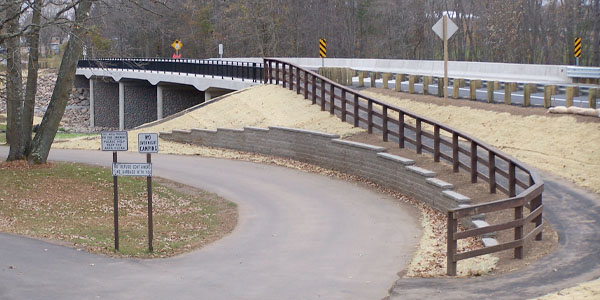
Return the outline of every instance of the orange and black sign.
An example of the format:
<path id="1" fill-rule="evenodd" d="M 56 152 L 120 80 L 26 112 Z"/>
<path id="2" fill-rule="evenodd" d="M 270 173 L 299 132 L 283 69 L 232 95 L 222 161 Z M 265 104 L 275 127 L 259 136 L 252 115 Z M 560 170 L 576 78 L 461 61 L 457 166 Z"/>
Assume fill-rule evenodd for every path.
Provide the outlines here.
<path id="1" fill-rule="evenodd" d="M 325 58 L 327 57 L 326 44 L 326 39 L 322 39 L 324 38 L 320 39 L 319 40 L 319 50 L 320 56 L 321 58 Z"/>
<path id="2" fill-rule="evenodd" d="M 574 41 L 574 57 L 579 58 L 581 57 L 582 47 L 582 40 L 580 37 L 576 37 Z"/>

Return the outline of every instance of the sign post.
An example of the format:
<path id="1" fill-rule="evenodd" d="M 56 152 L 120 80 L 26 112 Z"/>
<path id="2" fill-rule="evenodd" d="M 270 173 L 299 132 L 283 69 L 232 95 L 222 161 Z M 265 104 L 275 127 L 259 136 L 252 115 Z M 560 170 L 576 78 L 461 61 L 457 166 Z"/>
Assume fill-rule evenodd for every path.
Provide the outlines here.
<path id="1" fill-rule="evenodd" d="M 141 153 L 146 153 L 147 162 L 151 167 L 151 153 L 158 153 L 158 133 L 139 133 L 138 136 L 138 151 Z M 153 252 L 153 226 L 152 203 L 152 175 L 150 174 L 147 178 L 148 212 L 148 242 L 149 252 Z"/>
<path id="2" fill-rule="evenodd" d="M 325 38 L 321 38 L 320 40 L 319 38 L 319 52 L 320 56 L 322 59 L 322 67 L 324 67 L 324 60 L 327 56 L 326 44 L 326 40 Z"/>
<path id="3" fill-rule="evenodd" d="M 223 57 L 223 44 L 219 44 L 218 49 L 220 58 L 222 59 Z"/>
<path id="4" fill-rule="evenodd" d="M 117 151 L 128 151 L 128 136 L 126 131 L 115 131 L 111 132 L 101 132 L 101 151 L 113 151 L 113 166 L 119 163 L 118 162 Z M 113 173 L 113 182 L 114 204 L 113 208 L 114 214 L 114 240 L 115 250 L 119 251 L 118 209 L 118 176 Z"/>
<path id="5" fill-rule="evenodd" d="M 580 37 L 576 37 L 574 41 L 574 56 L 576 59 L 576 65 L 579 66 L 579 58 L 581 57 L 582 47 L 582 40 Z"/>
<path id="6" fill-rule="evenodd" d="M 443 39 L 444 49 L 444 104 L 447 104 L 448 98 L 448 40 L 458 29 L 457 25 L 450 20 L 445 13 L 442 18 L 432 27 L 433 30 L 439 37 Z"/>

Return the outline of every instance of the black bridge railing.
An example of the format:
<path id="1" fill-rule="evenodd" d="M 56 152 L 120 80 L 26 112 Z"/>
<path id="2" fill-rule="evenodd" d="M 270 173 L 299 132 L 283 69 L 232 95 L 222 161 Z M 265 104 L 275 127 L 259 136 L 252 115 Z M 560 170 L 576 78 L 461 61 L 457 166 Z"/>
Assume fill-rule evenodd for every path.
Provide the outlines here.
<path id="1" fill-rule="evenodd" d="M 214 60 L 186 59 L 141 58 L 100 58 L 102 59 L 84 60 L 79 60 L 78 64 L 78 68 L 95 68 L 108 69 L 131 70 L 165 73 L 190 74 L 197 76 L 210 77 L 214 78 L 216 77 L 246 80 L 251 80 L 254 82 L 262 82 L 263 74 L 263 63 L 236 61 Z"/>

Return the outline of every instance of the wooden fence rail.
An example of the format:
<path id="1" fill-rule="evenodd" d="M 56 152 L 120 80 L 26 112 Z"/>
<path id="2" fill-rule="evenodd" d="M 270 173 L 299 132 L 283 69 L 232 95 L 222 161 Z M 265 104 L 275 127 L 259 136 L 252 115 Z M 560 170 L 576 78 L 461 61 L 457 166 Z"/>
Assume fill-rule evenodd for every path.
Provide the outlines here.
<path id="1" fill-rule="evenodd" d="M 489 193 L 495 193 L 499 190 L 511 198 L 448 210 L 447 239 L 447 275 L 456 276 L 456 265 L 459 260 L 514 248 L 514 258 L 522 258 L 524 242 L 535 236 L 537 240 L 542 240 L 542 203 L 543 181 L 535 172 L 517 160 L 506 155 L 495 148 L 467 134 L 435 121 L 372 98 L 334 82 L 314 72 L 281 60 L 264 58 L 264 82 L 279 84 L 292 90 L 296 89 L 296 94 L 303 94 L 305 99 L 311 99 L 313 104 L 319 104 L 323 112 L 328 107 L 331 115 L 338 113 L 344 122 L 350 116 L 355 127 L 364 125 L 370 134 L 376 129 L 382 133 L 384 142 L 391 136 L 397 138 L 399 147 L 404 148 L 407 143 L 413 145 L 419 155 L 424 150 L 433 154 L 434 161 L 438 163 L 442 159 L 452 164 L 455 173 L 462 169 L 470 173 L 471 181 L 475 183 L 480 179 L 489 184 Z M 514 229 L 514 240 L 497 245 L 461 253 L 457 253 L 457 240 L 507 229 Z M 514 220 L 481 228 L 458 231 L 458 221 L 463 218 L 479 214 L 514 209 Z M 535 223 L 535 228 L 524 235 L 524 225 L 530 222 Z M 529 208 L 529 213 L 524 216 L 524 207 Z M 433 132 L 423 129 L 424 127 L 433 128 Z M 376 122 L 374 117 L 381 121 Z"/>

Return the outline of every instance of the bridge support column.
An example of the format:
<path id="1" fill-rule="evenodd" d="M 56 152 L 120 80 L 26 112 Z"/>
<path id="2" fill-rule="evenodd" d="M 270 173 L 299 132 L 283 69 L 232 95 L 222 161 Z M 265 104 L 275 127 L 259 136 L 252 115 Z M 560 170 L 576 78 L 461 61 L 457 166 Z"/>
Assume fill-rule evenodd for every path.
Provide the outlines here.
<path id="1" fill-rule="evenodd" d="M 156 87 L 157 95 L 157 120 L 159 120 L 163 119 L 163 88 L 161 85 L 157 85 Z"/>
<path id="2" fill-rule="evenodd" d="M 89 91 L 90 89 L 89 96 L 89 103 L 90 107 L 89 108 L 89 112 L 90 116 L 89 117 L 90 123 L 90 127 L 95 127 L 95 117 L 94 100 L 95 102 L 94 95 L 94 89 L 95 79 L 91 78 L 89 80 Z"/>
<path id="3" fill-rule="evenodd" d="M 204 101 L 208 101 L 212 99 L 212 93 L 210 91 L 206 90 L 205 92 L 204 90 Z"/>
<path id="4" fill-rule="evenodd" d="M 125 86 L 123 82 L 119 81 L 118 83 L 119 87 L 119 130 L 124 130 L 125 121 L 124 118 L 124 100 Z"/>

